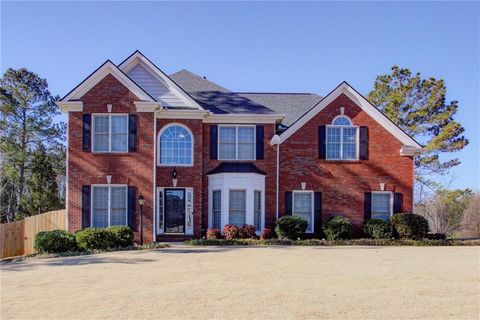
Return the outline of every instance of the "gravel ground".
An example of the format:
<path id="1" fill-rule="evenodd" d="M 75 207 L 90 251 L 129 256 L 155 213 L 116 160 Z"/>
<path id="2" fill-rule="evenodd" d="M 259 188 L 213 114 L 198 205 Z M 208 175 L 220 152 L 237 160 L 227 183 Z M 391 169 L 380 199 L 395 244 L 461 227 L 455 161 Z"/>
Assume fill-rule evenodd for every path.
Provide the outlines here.
<path id="1" fill-rule="evenodd" d="M 315 319 L 480 319 L 480 247 L 209 247 L 188 247 L 177 245 L 170 248 L 151 251 L 130 251 L 75 257 L 33 260 L 1 265 L 1 319 Z"/>

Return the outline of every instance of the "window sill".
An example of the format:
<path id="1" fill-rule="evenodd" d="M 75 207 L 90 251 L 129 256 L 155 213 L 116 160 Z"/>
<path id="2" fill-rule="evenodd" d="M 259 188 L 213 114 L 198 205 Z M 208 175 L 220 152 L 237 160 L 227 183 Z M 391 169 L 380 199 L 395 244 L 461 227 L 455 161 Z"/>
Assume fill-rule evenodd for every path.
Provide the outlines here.
<path id="1" fill-rule="evenodd" d="M 180 167 L 184 167 L 188 168 L 190 167 L 194 167 L 194 165 L 192 164 L 187 165 L 179 164 L 157 164 L 157 167 L 160 168 L 169 168 Z"/>
<path id="2" fill-rule="evenodd" d="M 360 163 L 365 160 L 356 159 L 354 160 L 348 160 L 332 159 L 333 160 L 327 159 L 320 159 L 321 162 L 332 163 L 343 163 L 341 164 L 350 163 Z"/>
<path id="3" fill-rule="evenodd" d="M 132 154 L 132 152 L 90 152 L 94 155 L 97 156 L 103 156 L 107 155 L 112 156 L 112 155 L 116 156 L 118 155 L 123 156 Z"/>

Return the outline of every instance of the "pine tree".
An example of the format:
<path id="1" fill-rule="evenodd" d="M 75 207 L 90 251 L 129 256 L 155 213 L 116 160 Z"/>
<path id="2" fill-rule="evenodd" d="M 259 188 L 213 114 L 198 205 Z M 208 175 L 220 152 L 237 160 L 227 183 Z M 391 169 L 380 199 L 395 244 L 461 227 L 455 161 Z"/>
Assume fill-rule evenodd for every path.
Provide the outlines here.
<path id="1" fill-rule="evenodd" d="M 24 206 L 30 214 L 37 214 L 61 208 L 61 201 L 59 197 L 57 179 L 57 175 L 54 169 L 52 158 L 47 155 L 45 148 L 40 142 L 33 154 L 33 159 L 31 165 L 31 175 L 28 184 L 28 195 L 29 201 Z"/>
<path id="2" fill-rule="evenodd" d="M 5 195 L 2 199 L 2 208 L 7 208 L 7 221 L 13 221 L 17 215 L 24 216 L 30 214 L 24 204 L 28 202 L 27 188 L 28 180 L 31 174 L 30 167 L 35 146 L 41 143 L 47 148 L 47 153 L 62 146 L 65 133 L 65 124 L 61 122 L 55 122 L 53 118 L 61 114 L 55 104 L 55 99 L 49 91 L 47 81 L 36 74 L 23 68 L 17 70 L 9 68 L 0 80 L 0 137 L 1 173 L 6 176 L 8 182 L 7 187 L 13 187 L 13 190 L 3 190 L 4 186 L 1 186 L 0 194 Z"/>
<path id="3" fill-rule="evenodd" d="M 455 158 L 445 161 L 440 160 L 440 154 L 456 152 L 462 149 L 468 144 L 468 140 L 463 136 L 464 129 L 461 124 L 455 121 L 454 117 L 458 109 L 458 101 L 452 101 L 446 104 L 446 87 L 444 81 L 433 78 L 423 79 L 419 73 L 413 74 L 409 69 L 393 66 L 391 74 L 377 76 L 373 90 L 368 94 L 367 99 L 383 112 L 396 124 L 425 147 L 425 152 L 415 159 L 416 171 L 416 180 L 423 185 L 431 187 L 436 186 L 432 176 L 446 174 L 449 169 L 460 164 L 459 158 Z"/>

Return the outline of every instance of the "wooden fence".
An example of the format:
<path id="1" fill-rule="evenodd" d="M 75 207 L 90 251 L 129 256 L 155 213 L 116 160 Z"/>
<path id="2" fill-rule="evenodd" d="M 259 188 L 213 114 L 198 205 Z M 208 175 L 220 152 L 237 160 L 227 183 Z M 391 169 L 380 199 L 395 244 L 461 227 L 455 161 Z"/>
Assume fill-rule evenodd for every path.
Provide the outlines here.
<path id="1" fill-rule="evenodd" d="M 66 210 L 58 210 L 56 211 L 52 211 L 30 217 L 10 223 L 0 224 L 0 258 L 3 258 L 31 254 L 35 252 L 34 245 L 35 236 L 38 232 L 59 229 L 66 230 Z"/>

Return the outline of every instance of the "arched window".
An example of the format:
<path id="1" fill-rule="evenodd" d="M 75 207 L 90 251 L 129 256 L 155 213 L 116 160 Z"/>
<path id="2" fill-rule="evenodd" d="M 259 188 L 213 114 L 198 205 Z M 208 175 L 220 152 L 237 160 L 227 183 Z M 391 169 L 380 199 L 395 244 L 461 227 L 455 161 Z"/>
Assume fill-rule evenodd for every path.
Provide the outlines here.
<path id="1" fill-rule="evenodd" d="M 350 119 L 348 117 L 344 116 L 339 116 L 333 119 L 335 120 L 332 121 L 332 125 L 342 125 L 340 126 L 350 125 L 352 124 Z"/>
<path id="2" fill-rule="evenodd" d="M 358 142 L 357 135 L 358 127 L 353 125 L 351 119 L 344 115 L 333 118 L 332 125 L 327 126 L 327 159 L 332 160 L 354 160 L 358 159 Z"/>
<path id="3" fill-rule="evenodd" d="M 161 129 L 159 141 L 159 157 L 161 165 L 169 165 L 188 166 L 193 164 L 193 137 L 189 129 L 180 124 L 174 124 Z"/>

